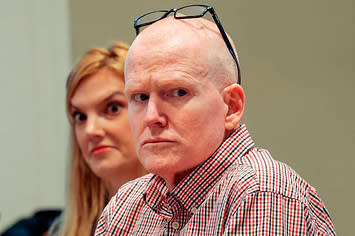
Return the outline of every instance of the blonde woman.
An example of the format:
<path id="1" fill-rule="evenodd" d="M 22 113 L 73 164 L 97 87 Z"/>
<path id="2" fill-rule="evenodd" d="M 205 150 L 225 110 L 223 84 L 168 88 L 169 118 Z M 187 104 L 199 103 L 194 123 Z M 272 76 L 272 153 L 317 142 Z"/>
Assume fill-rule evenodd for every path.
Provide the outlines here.
<path id="1" fill-rule="evenodd" d="M 66 106 L 71 128 L 71 146 L 69 176 L 69 188 L 67 192 L 67 203 L 66 208 L 59 222 L 53 226 L 50 235 L 70 236 L 75 235 L 93 235 L 97 220 L 107 202 L 115 193 L 121 185 L 128 181 L 143 175 L 145 171 L 137 159 L 133 141 L 129 127 L 127 111 L 127 100 L 124 94 L 124 63 L 128 47 L 125 43 L 114 43 L 110 49 L 94 48 L 85 53 L 69 75 L 67 82 Z"/>

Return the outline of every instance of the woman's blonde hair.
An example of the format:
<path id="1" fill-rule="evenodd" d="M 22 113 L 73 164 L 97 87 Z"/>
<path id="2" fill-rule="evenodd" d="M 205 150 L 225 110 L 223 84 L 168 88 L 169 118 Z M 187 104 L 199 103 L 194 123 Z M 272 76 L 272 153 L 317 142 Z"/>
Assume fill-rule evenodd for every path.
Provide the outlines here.
<path id="1" fill-rule="evenodd" d="M 82 80 L 104 68 L 109 69 L 117 73 L 119 77 L 124 78 L 124 63 L 129 46 L 126 43 L 116 42 L 108 49 L 102 48 L 93 48 L 86 52 L 75 66 L 67 79 L 66 92 L 66 109 L 68 118 L 71 126 L 69 172 L 69 188 L 67 191 L 67 201 L 66 208 L 62 216 L 62 224 L 60 227 L 59 234 L 64 236 L 83 235 L 83 236 L 90 235 L 96 223 L 97 218 L 99 217 L 108 200 L 108 193 L 101 179 L 96 176 L 85 162 L 75 136 L 74 127 L 74 122 L 70 110 L 70 102 L 81 80 Z"/>

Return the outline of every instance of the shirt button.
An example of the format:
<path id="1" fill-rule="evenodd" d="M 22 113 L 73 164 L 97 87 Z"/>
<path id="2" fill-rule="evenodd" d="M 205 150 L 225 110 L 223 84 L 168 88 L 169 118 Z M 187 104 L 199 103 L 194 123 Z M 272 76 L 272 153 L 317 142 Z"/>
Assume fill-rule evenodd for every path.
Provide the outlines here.
<path id="1" fill-rule="evenodd" d="M 179 223 L 177 222 L 173 222 L 172 224 L 172 228 L 176 230 L 179 228 Z"/>
<path id="2" fill-rule="evenodd" d="M 191 213 L 194 214 L 196 213 L 197 209 L 193 207 L 192 209 L 191 207 Z"/>

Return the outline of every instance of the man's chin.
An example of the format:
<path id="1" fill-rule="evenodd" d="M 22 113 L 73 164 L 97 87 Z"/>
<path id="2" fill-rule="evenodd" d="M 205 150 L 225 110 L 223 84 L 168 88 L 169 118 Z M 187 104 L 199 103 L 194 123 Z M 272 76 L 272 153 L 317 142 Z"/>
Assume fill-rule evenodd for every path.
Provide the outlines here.
<path id="1" fill-rule="evenodd" d="M 174 172 L 173 168 L 168 164 L 164 164 L 160 163 L 158 164 L 150 163 L 148 164 L 143 164 L 143 165 L 147 171 L 148 170 L 151 173 L 158 175 L 162 177 L 166 175 L 166 173 L 173 174 Z"/>

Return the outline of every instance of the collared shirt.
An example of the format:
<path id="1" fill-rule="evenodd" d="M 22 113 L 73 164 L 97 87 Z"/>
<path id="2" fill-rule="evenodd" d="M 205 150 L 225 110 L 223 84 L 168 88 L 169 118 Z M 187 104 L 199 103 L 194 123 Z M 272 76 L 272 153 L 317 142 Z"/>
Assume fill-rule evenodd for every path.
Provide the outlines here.
<path id="1" fill-rule="evenodd" d="M 169 192 L 165 181 L 157 175 L 150 174 L 125 184 L 111 200 L 100 217 L 95 236 L 104 235 L 335 235 L 335 230 L 327 210 L 315 190 L 293 170 L 285 164 L 274 160 L 268 151 L 254 147 L 254 143 L 249 134 L 246 126 L 242 125 L 227 138 L 213 154 Z"/>

